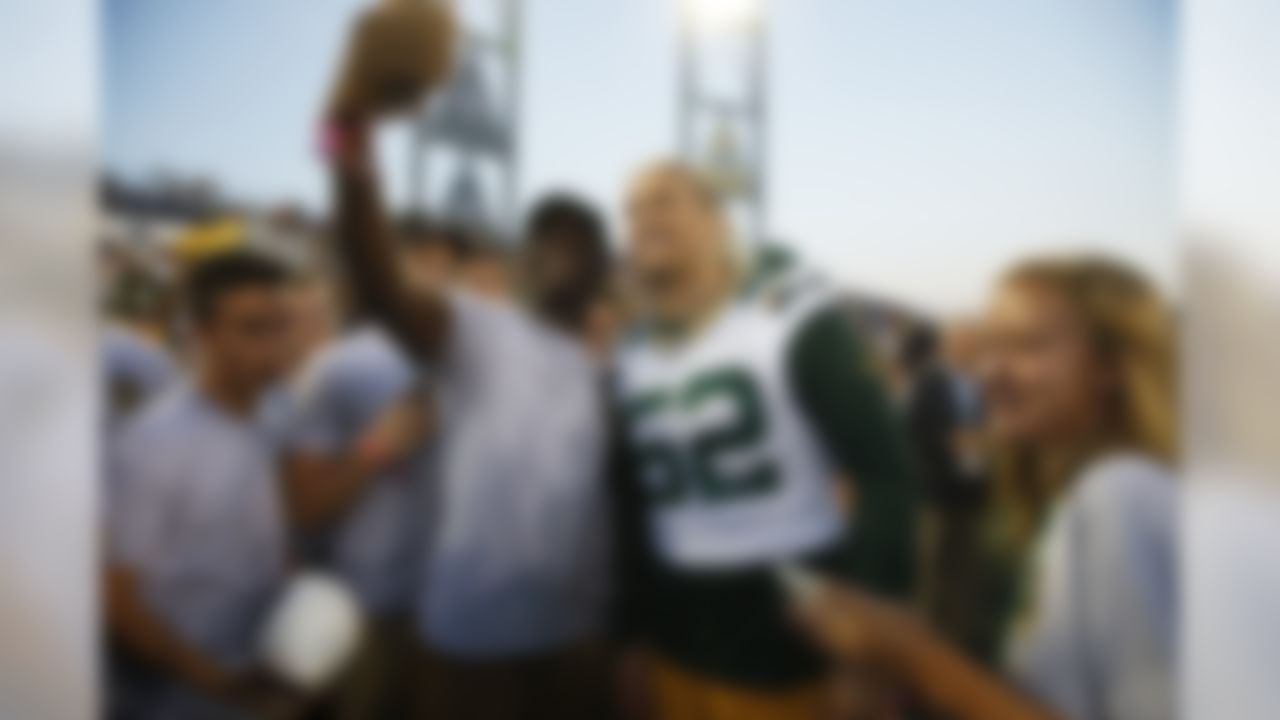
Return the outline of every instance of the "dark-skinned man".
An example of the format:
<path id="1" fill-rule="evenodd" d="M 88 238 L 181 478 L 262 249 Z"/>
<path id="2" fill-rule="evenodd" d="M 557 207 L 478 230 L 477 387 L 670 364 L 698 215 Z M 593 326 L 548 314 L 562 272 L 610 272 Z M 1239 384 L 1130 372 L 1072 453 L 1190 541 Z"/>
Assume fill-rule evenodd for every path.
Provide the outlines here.
<path id="1" fill-rule="evenodd" d="M 374 9 L 359 26 L 327 120 L 337 256 L 360 308 L 384 327 L 429 380 L 439 430 L 429 492 L 414 625 L 420 649 L 417 714 L 426 718 L 598 718 L 604 695 L 594 649 L 606 621 L 607 488 L 603 478 L 607 433 L 600 371 L 587 343 L 587 316 L 606 286 L 608 255 L 602 222 L 588 206 L 571 198 L 557 198 L 534 211 L 522 252 L 523 298 L 497 302 L 466 291 L 414 283 L 397 260 L 371 146 L 388 104 L 368 87 L 380 73 L 364 73 L 359 55 L 385 52 L 367 38 L 380 26 L 394 36 L 406 25 L 387 22 L 385 6 Z M 447 17 L 438 5 L 428 2 L 436 16 L 424 17 L 418 43 L 448 43 Z M 448 52 L 422 48 L 443 64 Z"/>

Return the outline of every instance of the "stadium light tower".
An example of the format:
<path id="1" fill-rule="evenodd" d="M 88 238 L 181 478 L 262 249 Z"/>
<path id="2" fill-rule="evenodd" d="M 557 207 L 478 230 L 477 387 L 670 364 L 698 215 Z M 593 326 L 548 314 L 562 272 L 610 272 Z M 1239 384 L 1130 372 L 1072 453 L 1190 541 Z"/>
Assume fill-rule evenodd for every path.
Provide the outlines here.
<path id="1" fill-rule="evenodd" d="M 759 241 L 767 232 L 767 131 L 768 127 L 767 28 L 766 0 L 681 0 L 680 91 L 678 106 L 679 150 L 684 159 L 703 169 L 718 187 L 745 239 Z"/>
<path id="2" fill-rule="evenodd" d="M 688 11 L 695 25 L 702 31 L 730 31 L 739 30 L 749 25 L 757 20 L 760 12 L 760 0 L 687 0 L 689 4 Z"/>
<path id="3" fill-rule="evenodd" d="M 523 0 L 452 0 L 463 27 L 452 76 L 444 89 L 429 101 L 414 124 L 409 183 L 410 208 L 417 214 L 443 217 L 467 227 L 502 237 L 515 227 L 519 166 L 519 128 L 521 85 Z M 449 176 L 440 189 L 433 183 L 432 170 L 438 167 Z"/>

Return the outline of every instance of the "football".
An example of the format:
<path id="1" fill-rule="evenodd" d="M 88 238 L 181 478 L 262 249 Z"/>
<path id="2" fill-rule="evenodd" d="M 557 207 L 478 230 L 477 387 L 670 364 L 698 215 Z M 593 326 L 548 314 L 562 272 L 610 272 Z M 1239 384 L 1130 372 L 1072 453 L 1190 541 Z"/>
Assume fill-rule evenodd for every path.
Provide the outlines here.
<path id="1" fill-rule="evenodd" d="M 335 83 L 330 103 L 330 110 L 336 114 L 387 115 L 410 110 L 418 106 L 432 89 L 441 84 L 448 74 L 452 63 L 457 32 L 452 10 L 445 0 L 383 0 L 363 13 L 354 25 Z"/>

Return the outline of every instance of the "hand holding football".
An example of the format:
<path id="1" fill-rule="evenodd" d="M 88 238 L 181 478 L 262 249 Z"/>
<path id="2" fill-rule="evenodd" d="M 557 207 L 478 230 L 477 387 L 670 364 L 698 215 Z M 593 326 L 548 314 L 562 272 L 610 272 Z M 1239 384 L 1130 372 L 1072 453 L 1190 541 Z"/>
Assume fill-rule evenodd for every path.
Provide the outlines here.
<path id="1" fill-rule="evenodd" d="M 332 115 L 375 117 L 413 109 L 447 76 L 453 56 L 456 32 L 453 14 L 445 0 L 382 0 L 363 14 L 354 26 L 334 87 L 330 102 L 330 111 Z"/>

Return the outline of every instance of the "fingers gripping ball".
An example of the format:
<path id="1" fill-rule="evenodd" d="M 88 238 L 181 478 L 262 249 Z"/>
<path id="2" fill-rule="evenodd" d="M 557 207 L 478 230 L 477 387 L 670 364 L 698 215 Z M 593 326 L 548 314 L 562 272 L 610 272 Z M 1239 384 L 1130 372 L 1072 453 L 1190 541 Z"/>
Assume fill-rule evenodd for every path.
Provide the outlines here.
<path id="1" fill-rule="evenodd" d="M 354 26 L 333 92 L 330 109 L 336 114 L 385 115 L 412 109 L 443 81 L 449 72 L 457 33 L 453 14 L 446 0 L 381 0 L 363 14 Z"/>
<path id="2" fill-rule="evenodd" d="M 262 640 L 265 666 L 277 677 L 302 691 L 313 692 L 321 690 L 339 675 L 357 650 L 362 632 L 361 616 L 355 599 L 343 584 L 328 576 L 317 573 L 306 573 L 292 580 L 269 617 Z"/>

